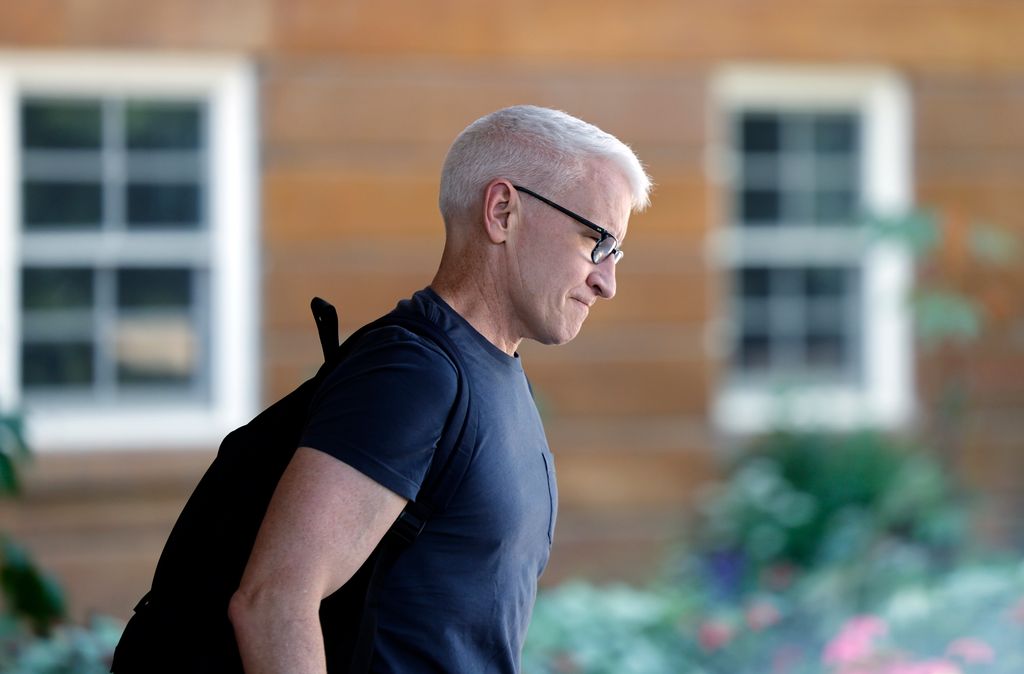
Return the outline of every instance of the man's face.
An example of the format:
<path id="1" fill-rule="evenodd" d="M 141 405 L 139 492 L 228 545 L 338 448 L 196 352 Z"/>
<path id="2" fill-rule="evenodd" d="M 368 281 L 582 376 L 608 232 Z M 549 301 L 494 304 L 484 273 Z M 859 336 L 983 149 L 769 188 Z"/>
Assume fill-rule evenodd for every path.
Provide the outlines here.
<path id="1" fill-rule="evenodd" d="M 597 265 L 592 262 L 590 255 L 601 234 L 552 207 L 519 191 L 519 217 L 513 257 L 512 301 L 522 336 L 546 344 L 565 344 L 577 335 L 593 304 L 600 299 L 611 299 L 616 292 L 615 262 L 611 254 Z M 525 185 L 608 230 L 621 245 L 626 233 L 631 202 L 630 189 L 621 173 L 607 164 L 597 164 L 589 177 L 563 194 L 544 194 L 542 186 Z"/>

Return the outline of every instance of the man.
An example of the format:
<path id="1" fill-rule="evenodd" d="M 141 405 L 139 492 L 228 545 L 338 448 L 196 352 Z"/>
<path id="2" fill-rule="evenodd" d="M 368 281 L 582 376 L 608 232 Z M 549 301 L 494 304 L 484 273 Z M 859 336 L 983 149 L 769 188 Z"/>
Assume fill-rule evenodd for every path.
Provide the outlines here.
<path id="1" fill-rule="evenodd" d="M 479 421 L 471 466 L 450 506 L 434 518 L 382 582 L 373 665 L 374 672 L 516 672 L 539 578 L 547 562 L 557 507 L 553 460 L 516 350 L 524 338 L 557 345 L 575 338 L 595 301 L 615 296 L 615 272 L 630 213 L 646 206 L 651 183 L 633 152 L 615 138 L 563 112 L 520 105 L 487 115 L 465 128 L 450 148 L 443 167 L 439 199 L 447 237 L 438 271 L 430 286 L 404 302 L 440 326 L 460 349 Z M 318 395 L 300 447 L 279 482 L 229 612 L 246 672 L 324 673 L 326 665 L 318 612 L 322 600 L 340 588 L 362 565 L 408 501 L 415 498 L 456 395 L 456 372 L 447 357 L 427 340 L 397 326 L 372 333 L 331 375 Z"/>

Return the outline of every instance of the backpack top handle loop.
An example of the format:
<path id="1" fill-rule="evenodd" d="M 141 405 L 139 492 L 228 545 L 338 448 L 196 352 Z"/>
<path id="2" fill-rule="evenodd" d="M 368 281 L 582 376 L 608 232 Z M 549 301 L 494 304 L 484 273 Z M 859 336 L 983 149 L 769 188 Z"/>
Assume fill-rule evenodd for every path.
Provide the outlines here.
<path id="1" fill-rule="evenodd" d="M 324 356 L 325 362 L 330 361 L 337 353 L 339 349 L 339 325 L 337 311 L 333 305 L 319 297 L 314 297 L 311 302 L 311 310 L 316 321 L 319 338 Z"/>

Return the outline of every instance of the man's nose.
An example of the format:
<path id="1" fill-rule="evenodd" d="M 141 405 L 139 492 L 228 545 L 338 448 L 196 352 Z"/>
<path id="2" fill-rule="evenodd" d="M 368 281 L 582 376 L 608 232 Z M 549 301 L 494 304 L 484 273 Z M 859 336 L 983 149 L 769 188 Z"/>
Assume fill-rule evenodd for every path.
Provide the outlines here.
<path id="1" fill-rule="evenodd" d="M 612 256 L 608 256 L 600 263 L 594 266 L 593 270 L 588 278 L 588 284 L 595 292 L 600 297 L 607 299 L 613 298 L 616 292 L 616 265 Z"/>

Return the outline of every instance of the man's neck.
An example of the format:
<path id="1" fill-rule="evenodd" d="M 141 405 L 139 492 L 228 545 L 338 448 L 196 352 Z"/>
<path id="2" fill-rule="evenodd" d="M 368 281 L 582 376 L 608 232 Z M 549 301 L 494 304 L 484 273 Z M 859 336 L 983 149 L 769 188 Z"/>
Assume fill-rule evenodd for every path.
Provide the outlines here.
<path id="1" fill-rule="evenodd" d="M 499 349 L 512 357 L 522 340 L 510 336 L 513 332 L 504 317 L 508 314 L 500 295 L 493 286 L 472 282 L 460 282 L 439 271 L 430 285 L 431 289 L 486 339 Z"/>

